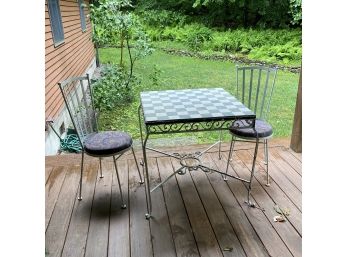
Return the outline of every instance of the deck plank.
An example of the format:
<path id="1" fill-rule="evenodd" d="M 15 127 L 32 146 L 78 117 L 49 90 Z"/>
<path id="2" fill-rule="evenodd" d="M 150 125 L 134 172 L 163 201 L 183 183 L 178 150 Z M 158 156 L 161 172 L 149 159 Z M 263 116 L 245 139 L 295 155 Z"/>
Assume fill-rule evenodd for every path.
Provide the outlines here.
<path id="1" fill-rule="evenodd" d="M 257 205 L 265 209 L 264 213 L 267 218 L 273 227 L 294 256 L 301 256 L 302 246 L 302 239 L 294 227 L 289 222 L 285 222 L 281 223 L 272 221 L 274 216 L 279 215 L 274 209 L 275 204 L 280 204 L 275 202 L 274 202 L 263 188 L 258 182 L 254 180 L 252 184 L 252 195 L 255 200 Z M 233 165 L 235 173 L 240 177 L 245 178 L 250 177 L 250 165 L 246 166 L 249 162 L 238 158 L 235 158 Z M 224 161 L 227 161 L 227 154 L 223 153 Z M 260 171 L 255 171 L 258 173 Z M 247 187 L 244 188 L 247 189 Z"/>
<path id="2" fill-rule="evenodd" d="M 92 165 L 86 165 L 83 173 L 82 186 L 82 201 L 75 201 L 73 209 L 70 223 L 62 254 L 62 256 L 67 257 L 82 257 L 84 256 L 87 238 L 87 235 L 89 227 L 91 210 L 95 187 L 98 168 L 96 164 Z M 73 195 L 68 197 L 74 197 Z"/>
<path id="3" fill-rule="evenodd" d="M 133 157 L 129 153 L 118 160 L 118 165 L 123 193 L 128 202 L 128 210 L 120 210 L 121 201 L 112 158 L 104 158 L 103 163 L 103 172 L 105 177 L 101 180 L 97 174 L 99 163 L 97 158 L 87 158 L 83 175 L 82 201 L 77 201 L 80 170 L 77 155 L 51 157 L 47 158 L 45 173 L 46 209 L 45 217 L 46 245 L 46 256 L 145 256 L 245 256 L 249 257 L 260 256 L 300 256 L 302 240 L 302 192 L 293 184 L 302 184 L 302 156 L 283 146 L 273 144 L 270 148 L 270 165 L 271 187 L 265 186 L 266 172 L 262 162 L 263 151 L 259 152 L 252 192 L 252 200 L 266 209 L 265 213 L 257 209 L 247 207 L 245 203 L 247 192 L 244 183 L 231 178 L 226 184 L 218 173 L 204 173 L 200 170 L 188 174 L 175 176 L 152 194 L 153 206 L 153 217 L 150 221 L 145 219 L 146 207 L 145 185 L 139 185 L 139 178 Z M 156 153 L 148 157 L 152 186 L 172 174 L 178 166 L 178 161 Z M 233 164 L 236 174 L 249 178 L 253 151 L 252 144 L 238 144 L 234 153 Z M 217 157 L 217 148 L 212 149 L 203 156 L 202 163 L 225 171 L 228 143 L 222 146 L 224 160 L 219 161 Z M 272 217 L 277 214 L 273 208 L 275 204 L 291 211 L 286 223 L 274 223 Z M 188 149 L 194 152 L 208 147 L 203 145 L 195 145 L 187 147 L 166 148 L 161 150 L 170 152 L 174 149 L 184 151 Z M 226 247 L 233 247 L 232 252 L 222 251 Z"/>
<path id="4" fill-rule="evenodd" d="M 206 175 L 200 170 L 190 172 L 196 188 L 202 201 L 210 222 L 214 231 L 216 237 L 219 243 L 221 249 L 224 256 L 246 256 L 246 255 L 231 224 L 218 199 Z M 232 248 L 232 251 L 224 251 L 225 248 Z M 205 155 L 202 159 L 202 163 L 206 161 Z M 230 197 L 233 197 L 232 192 Z"/>
<path id="5" fill-rule="evenodd" d="M 201 256 L 223 256 L 220 248 L 208 218 L 198 194 L 195 188 L 192 179 L 187 173 L 186 175 L 178 175 L 176 176 L 182 196 L 189 218 L 191 225 L 197 244 L 199 251 Z M 178 160 L 172 158 L 172 163 L 175 170 L 177 170 L 180 166 Z"/>
<path id="6" fill-rule="evenodd" d="M 273 156 L 278 157 L 278 156 L 281 158 L 288 164 L 302 177 L 302 163 L 295 157 L 291 154 L 289 154 L 289 150 L 282 147 L 278 147 L 276 148 L 271 148 L 269 149 Z"/>
<path id="7" fill-rule="evenodd" d="M 150 220 L 151 231 L 153 246 L 154 256 L 160 257 L 165 256 L 169 257 L 172 256 L 176 256 L 176 251 L 174 245 L 171 229 L 165 203 L 162 188 L 162 186 L 151 193 L 151 196 L 153 208 L 152 210 L 153 216 Z M 151 180 L 156 182 L 156 184 L 161 182 L 156 159 L 153 158 L 148 161 L 148 167 L 151 172 Z"/>
<path id="8" fill-rule="evenodd" d="M 150 227 L 149 221 L 145 219 L 145 213 L 147 212 L 146 201 L 145 184 L 139 185 L 139 176 L 136 167 L 135 160 L 128 160 L 129 172 L 129 197 L 130 225 L 130 236 L 131 252 L 131 256 L 153 256 L 153 251 Z"/>
<path id="9" fill-rule="evenodd" d="M 290 165 L 281 157 L 275 152 L 270 150 L 269 155 L 269 162 L 272 164 L 276 164 L 287 179 L 301 192 L 302 192 L 302 178 L 300 174 Z M 250 150 L 249 153 L 251 153 Z M 261 155 L 260 158 L 262 157 Z"/>
<path id="10" fill-rule="evenodd" d="M 57 166 L 59 167 L 55 167 L 51 173 L 50 179 L 48 181 L 45 186 L 45 231 L 46 231 L 50 220 L 60 192 L 62 185 L 66 175 L 66 167 L 62 166 Z"/>
<path id="11" fill-rule="evenodd" d="M 229 179 L 227 183 L 249 220 L 251 224 L 255 230 L 262 241 L 267 250 L 271 256 L 293 256 L 289 250 L 284 243 L 274 228 L 262 211 L 258 209 L 249 207 L 244 203 L 247 198 L 247 190 L 243 182 L 233 179 Z M 234 170 L 230 168 L 229 173 L 235 176 L 238 176 L 234 169 L 239 170 L 239 169 L 243 168 L 240 164 L 241 161 L 236 158 L 233 160 Z M 215 161 L 218 159 L 216 154 L 211 154 L 212 157 L 220 171 L 224 171 L 226 161 Z M 256 202 L 252 194 L 251 201 Z M 274 247 L 275 244 L 278 247 Z"/>
<path id="12" fill-rule="evenodd" d="M 301 162 L 302 162 L 302 153 L 303 152 L 299 153 L 294 152 L 290 147 L 288 150 L 288 152 L 296 158 Z"/>
<path id="13" fill-rule="evenodd" d="M 76 199 L 79 178 L 78 171 L 80 167 L 76 166 L 69 167 L 62 186 L 59 196 L 46 232 L 45 239 L 46 252 L 46 256 L 61 256 L 62 251 L 70 221 L 73 206 Z"/>
<path id="14" fill-rule="evenodd" d="M 296 192 L 299 192 L 301 195 L 302 187 L 302 177 L 290 166 L 283 160 L 282 160 L 280 156 L 279 158 L 275 158 L 271 152 L 269 154 L 269 169 L 270 171 L 273 165 L 277 168 L 277 175 L 281 176 L 286 180 L 290 182 L 295 189 L 296 187 Z M 251 166 L 253 157 L 254 151 L 248 150 L 250 151 L 237 151 L 237 155 L 244 160 L 247 161 L 247 165 Z M 257 155 L 257 162 L 259 163 L 263 163 L 264 161 L 263 153 Z"/>
<path id="15" fill-rule="evenodd" d="M 85 254 L 86 257 L 91 256 L 91 257 L 98 256 L 100 257 L 107 256 L 108 242 L 108 236 L 110 213 L 111 190 L 112 178 L 114 171 L 113 165 L 109 162 L 102 162 L 103 178 L 97 177 L 95 188 L 95 192 L 92 205 L 92 209 L 89 228 Z"/>
<path id="16" fill-rule="evenodd" d="M 53 169 L 53 167 L 51 166 L 46 166 L 45 169 L 45 184 L 46 184 Z"/>
<path id="17" fill-rule="evenodd" d="M 266 256 L 270 256 L 254 229 L 251 225 L 247 217 L 241 208 L 227 184 L 222 180 L 221 176 L 217 173 L 211 173 L 206 175 L 207 176 L 217 195 L 235 231 L 237 236 L 243 247 L 248 257 L 259 256 L 261 257 Z M 211 154 L 209 154 L 206 162 L 210 164 L 208 165 L 213 168 L 218 169 L 218 168 L 211 158 Z"/>
<path id="18" fill-rule="evenodd" d="M 289 209 L 291 214 L 287 217 L 289 221 L 294 227 L 301 237 L 302 235 L 302 213 L 297 207 L 287 196 L 282 190 L 277 183 L 272 183 L 271 186 L 266 186 L 266 172 L 263 165 L 257 162 L 256 166 L 257 172 L 255 172 L 255 178 L 262 187 L 278 206 Z M 224 158 L 227 160 L 227 153 L 223 153 Z M 249 171 L 250 173 L 250 168 Z"/>
<path id="19" fill-rule="evenodd" d="M 199 254 L 195 239 L 192 232 L 190 224 L 180 192 L 175 177 L 167 181 L 163 186 L 163 191 L 170 223 L 174 241 L 176 250 L 177 256 L 185 256 L 190 257 L 199 256 Z M 169 157 L 163 157 L 157 159 L 158 167 L 160 175 L 162 181 L 173 173 L 173 168 Z"/>
<path id="20" fill-rule="evenodd" d="M 113 178 L 111 196 L 110 218 L 109 233 L 108 256 L 121 256 L 126 257 L 130 256 L 129 228 L 129 211 L 120 208 L 121 200 L 117 178 L 115 173 L 113 171 Z M 129 208 L 128 188 L 128 164 L 126 160 L 118 160 L 117 164 L 120 177 L 122 192 L 128 208 Z"/>
<path id="21" fill-rule="evenodd" d="M 301 193 L 295 185 L 289 181 L 287 177 L 280 171 L 280 169 L 276 163 L 270 161 L 269 166 L 270 183 L 271 187 L 275 182 L 300 211 L 302 211 L 302 195 Z M 235 154 L 249 165 L 251 165 L 253 152 L 252 154 L 251 152 L 247 153 L 244 151 L 236 151 L 234 155 L 235 157 Z M 257 160 L 259 163 L 263 163 L 263 159 L 259 156 L 258 155 Z"/>

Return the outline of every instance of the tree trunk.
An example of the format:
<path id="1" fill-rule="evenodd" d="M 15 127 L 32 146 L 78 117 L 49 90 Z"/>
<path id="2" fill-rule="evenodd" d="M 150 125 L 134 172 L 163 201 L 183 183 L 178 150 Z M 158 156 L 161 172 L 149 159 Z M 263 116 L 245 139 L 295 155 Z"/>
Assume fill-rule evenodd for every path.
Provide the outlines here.
<path id="1" fill-rule="evenodd" d="M 124 35 L 122 31 L 121 34 L 121 40 L 120 45 L 121 49 L 120 56 L 120 66 L 123 67 L 123 55 L 124 41 Z"/>

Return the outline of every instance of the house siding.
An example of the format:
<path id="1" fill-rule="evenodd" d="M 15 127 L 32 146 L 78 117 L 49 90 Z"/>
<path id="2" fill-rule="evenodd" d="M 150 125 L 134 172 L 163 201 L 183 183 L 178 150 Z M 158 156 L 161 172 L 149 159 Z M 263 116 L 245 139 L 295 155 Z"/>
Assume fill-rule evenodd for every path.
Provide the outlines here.
<path id="1" fill-rule="evenodd" d="M 47 3 L 45 9 L 45 115 L 47 120 L 49 118 L 54 120 L 59 114 L 64 104 L 57 85 L 58 82 L 70 77 L 83 75 L 89 67 L 95 56 L 94 47 L 91 38 L 91 24 L 88 16 L 89 12 L 88 7 L 84 8 L 86 20 L 86 32 L 82 31 L 81 26 L 78 2 L 75 0 L 61 0 L 59 1 L 64 33 L 64 43 L 56 47 L 54 47 L 48 10 Z M 87 6 L 88 6 L 88 1 L 84 1 Z"/>
<path id="2" fill-rule="evenodd" d="M 64 42 L 55 48 L 54 44 L 47 2 L 45 4 L 45 120 L 54 120 L 53 127 L 59 134 L 59 129 L 64 122 L 64 127 L 68 127 L 70 120 L 65 105 L 57 83 L 70 77 L 80 76 L 89 73 L 93 73 L 95 66 L 95 53 L 94 46 L 92 41 L 91 24 L 89 17 L 89 1 L 84 1 L 87 7 L 84 8 L 86 24 L 86 30 L 82 31 L 80 18 L 80 14 L 78 1 L 74 0 L 59 0 L 61 14 L 64 33 Z M 59 140 L 50 127 L 46 127 L 46 155 L 56 154 L 59 147 Z"/>

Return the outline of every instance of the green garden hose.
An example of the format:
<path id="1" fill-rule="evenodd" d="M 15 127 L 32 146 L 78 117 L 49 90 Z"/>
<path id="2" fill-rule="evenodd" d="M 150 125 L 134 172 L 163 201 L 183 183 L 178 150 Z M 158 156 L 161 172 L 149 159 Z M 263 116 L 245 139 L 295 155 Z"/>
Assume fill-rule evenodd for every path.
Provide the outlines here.
<path id="1" fill-rule="evenodd" d="M 60 140 L 60 147 L 62 151 L 73 152 L 77 152 L 75 153 L 81 152 L 82 148 L 77 135 L 75 134 L 70 134 L 65 137 L 65 138 Z"/>
<path id="2" fill-rule="evenodd" d="M 67 136 L 63 139 L 62 139 L 53 127 L 51 123 L 54 123 L 51 121 L 46 121 L 46 123 L 50 126 L 53 131 L 57 136 L 60 140 L 60 150 L 69 152 L 73 152 L 78 153 L 82 151 L 82 148 L 79 140 L 77 134 L 75 134 L 73 130 L 68 129 Z"/>

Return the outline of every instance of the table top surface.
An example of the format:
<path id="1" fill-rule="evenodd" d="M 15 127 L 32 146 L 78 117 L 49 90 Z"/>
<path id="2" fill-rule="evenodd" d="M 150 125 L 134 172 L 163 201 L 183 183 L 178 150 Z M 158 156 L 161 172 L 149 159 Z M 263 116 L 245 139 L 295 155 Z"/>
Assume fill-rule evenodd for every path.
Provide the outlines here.
<path id="1" fill-rule="evenodd" d="M 145 124 L 159 124 L 176 123 L 195 122 L 217 120 L 251 119 L 255 119 L 255 114 L 238 100 L 228 92 L 221 88 L 206 88 L 202 89 L 165 90 L 161 91 L 145 91 L 140 94 L 142 107 L 144 115 Z"/>

